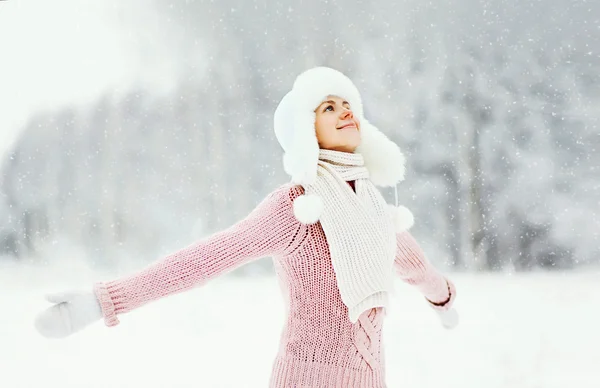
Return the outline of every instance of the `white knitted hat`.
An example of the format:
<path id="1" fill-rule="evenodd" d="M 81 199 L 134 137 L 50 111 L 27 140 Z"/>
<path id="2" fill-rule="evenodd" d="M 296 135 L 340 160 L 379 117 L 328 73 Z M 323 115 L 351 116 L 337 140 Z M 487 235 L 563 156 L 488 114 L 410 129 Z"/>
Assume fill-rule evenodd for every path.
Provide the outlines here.
<path id="1" fill-rule="evenodd" d="M 291 177 L 293 183 L 302 185 L 314 183 L 317 176 L 319 149 L 314 123 L 316 118 L 315 110 L 330 94 L 347 100 L 360 124 L 361 143 L 355 152 L 363 156 L 365 166 L 369 172 L 369 178 L 376 186 L 389 187 L 394 186 L 405 178 L 405 158 L 399 147 L 374 126 L 368 122 L 364 116 L 362 101 L 359 91 L 351 80 L 341 72 L 327 67 L 314 67 L 300 74 L 296 79 L 291 90 L 281 100 L 274 114 L 274 127 L 276 136 L 284 151 L 283 161 L 284 169 Z M 314 195 L 303 195 L 294 200 L 294 212 L 299 221 L 309 224 L 317 222 L 323 208 L 322 201 Z M 401 206 L 394 209 L 397 232 L 411 227 L 414 222 L 413 216 L 407 208 Z"/>

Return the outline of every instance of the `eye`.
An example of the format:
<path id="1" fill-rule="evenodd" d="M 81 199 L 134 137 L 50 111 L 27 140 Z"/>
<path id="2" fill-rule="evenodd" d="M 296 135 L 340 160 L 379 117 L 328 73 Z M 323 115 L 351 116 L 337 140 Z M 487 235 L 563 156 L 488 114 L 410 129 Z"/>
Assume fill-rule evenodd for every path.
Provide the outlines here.
<path id="1" fill-rule="evenodd" d="M 328 107 L 327 105 L 323 111 L 324 112 L 325 112 L 331 108 L 331 112 L 332 111 L 334 110 L 332 105 L 328 105 Z"/>

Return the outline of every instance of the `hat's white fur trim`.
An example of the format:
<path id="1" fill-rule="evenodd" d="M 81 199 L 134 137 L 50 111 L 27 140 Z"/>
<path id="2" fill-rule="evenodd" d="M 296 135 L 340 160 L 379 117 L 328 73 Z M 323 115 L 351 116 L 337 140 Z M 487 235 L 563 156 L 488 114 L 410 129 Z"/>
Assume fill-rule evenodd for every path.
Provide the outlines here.
<path id="1" fill-rule="evenodd" d="M 364 162 L 369 172 L 369 178 L 375 185 L 392 187 L 404 179 L 405 173 L 405 158 L 398 145 L 389 139 L 373 125 L 363 118 L 360 124 L 361 142 L 356 151 L 363 156 Z"/>
<path id="2" fill-rule="evenodd" d="M 275 133 L 285 152 L 283 161 L 284 169 L 292 178 L 292 182 L 303 185 L 312 184 L 316 179 L 319 147 L 314 126 L 315 120 L 315 110 L 330 94 L 347 100 L 360 123 L 361 144 L 356 151 L 362 154 L 372 182 L 379 186 L 392 186 L 404 179 L 405 169 L 405 158 L 398 146 L 364 118 L 362 101 L 359 92 L 351 80 L 341 72 L 327 67 L 317 67 L 305 71 L 296 78 L 292 90 L 286 94 L 277 107 L 274 117 Z"/>

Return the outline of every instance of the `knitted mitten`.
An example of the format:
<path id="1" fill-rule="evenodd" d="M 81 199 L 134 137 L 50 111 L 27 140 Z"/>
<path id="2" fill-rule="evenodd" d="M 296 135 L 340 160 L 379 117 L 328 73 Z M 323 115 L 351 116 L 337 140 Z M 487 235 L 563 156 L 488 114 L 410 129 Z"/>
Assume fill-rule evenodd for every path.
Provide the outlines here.
<path id="1" fill-rule="evenodd" d="M 74 333 L 82 329 L 95 321 L 102 319 L 103 316 L 100 305 L 93 291 L 68 291 L 46 295 L 46 299 L 55 305 L 48 308 L 37 315 L 34 325 L 40 334 L 48 338 L 62 338 Z"/>
<path id="2" fill-rule="evenodd" d="M 457 311 L 453 308 L 446 310 L 436 310 L 439 317 L 443 326 L 447 329 L 453 329 L 458 325 L 459 321 L 459 317 Z"/>

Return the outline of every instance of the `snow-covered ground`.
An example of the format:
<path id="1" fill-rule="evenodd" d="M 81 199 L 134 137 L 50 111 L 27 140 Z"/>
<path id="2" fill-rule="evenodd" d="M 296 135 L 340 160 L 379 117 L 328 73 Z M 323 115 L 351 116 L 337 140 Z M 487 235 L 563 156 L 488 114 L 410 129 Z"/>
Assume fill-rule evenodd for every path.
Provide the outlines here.
<path id="1" fill-rule="evenodd" d="M 242 280 L 225 277 L 214 280 L 204 287 L 155 302 L 121 317 L 121 325 L 109 329 L 99 323 L 65 340 L 46 340 L 38 334 L 31 325 L 35 314 L 47 306 L 42 295 L 48 291 L 85 287 L 93 280 L 108 280 L 103 276 L 76 269 L 64 271 L 0 267 L 0 388 L 32 387 L 89 388 L 136 387 L 266 387 L 283 319 L 283 307 L 275 277 Z M 600 388 L 600 271 L 583 273 L 492 275 L 452 274 L 459 291 L 456 307 L 461 315 L 461 324 L 453 331 L 444 330 L 416 291 L 399 281 L 384 329 L 389 387 L 506 388 Z"/>

